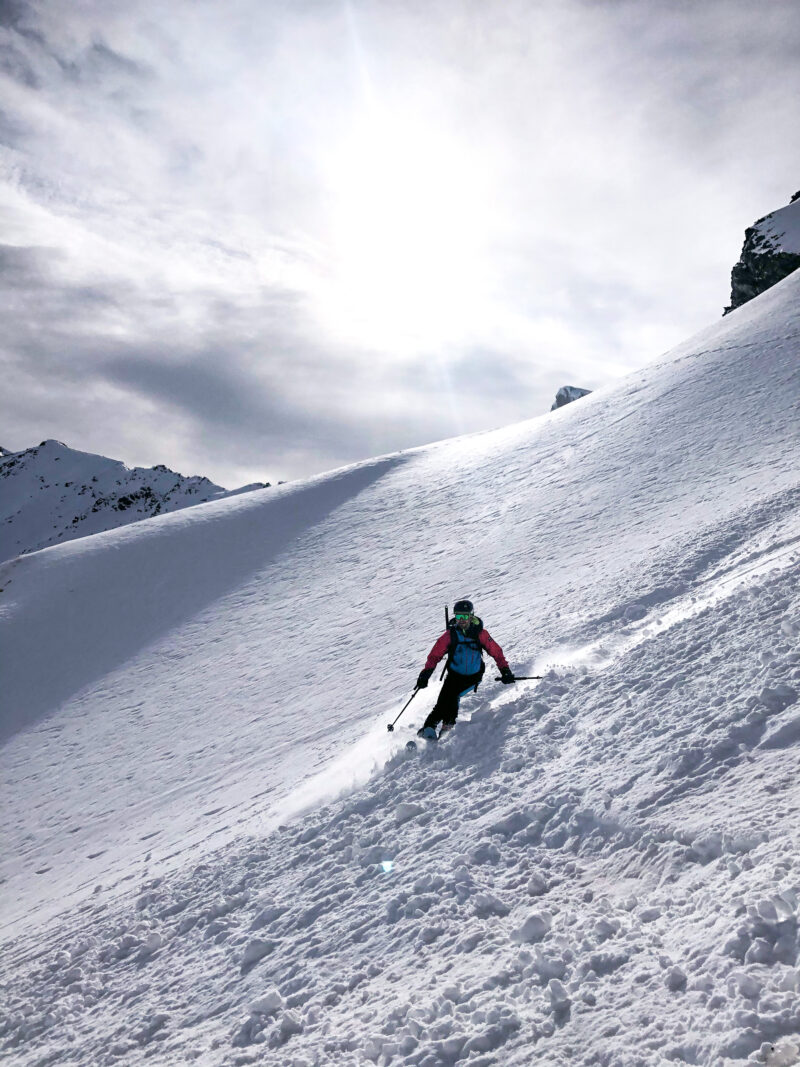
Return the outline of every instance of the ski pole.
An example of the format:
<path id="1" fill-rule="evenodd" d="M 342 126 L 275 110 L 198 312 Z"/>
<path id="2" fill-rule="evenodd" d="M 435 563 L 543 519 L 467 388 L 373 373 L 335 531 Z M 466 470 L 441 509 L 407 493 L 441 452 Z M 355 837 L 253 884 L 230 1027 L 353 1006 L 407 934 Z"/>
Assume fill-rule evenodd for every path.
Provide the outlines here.
<path id="1" fill-rule="evenodd" d="M 521 676 L 515 675 L 514 681 L 527 680 L 542 680 L 544 676 Z M 502 681 L 502 678 L 500 676 L 496 676 L 495 681 Z"/>
<path id="2" fill-rule="evenodd" d="M 387 724 L 387 729 L 390 733 L 394 731 L 394 726 L 411 702 L 418 691 L 419 687 L 415 686 L 411 696 L 392 723 Z"/>

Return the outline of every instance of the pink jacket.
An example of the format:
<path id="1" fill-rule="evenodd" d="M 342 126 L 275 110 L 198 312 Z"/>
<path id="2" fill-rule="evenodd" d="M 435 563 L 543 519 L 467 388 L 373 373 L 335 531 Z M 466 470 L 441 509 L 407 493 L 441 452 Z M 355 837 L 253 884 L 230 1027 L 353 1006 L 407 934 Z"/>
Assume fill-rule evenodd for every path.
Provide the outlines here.
<path id="1" fill-rule="evenodd" d="M 433 670 L 450 649 L 450 634 L 449 629 L 437 639 L 429 654 L 425 663 L 425 670 Z M 502 649 L 492 638 L 486 629 L 482 629 L 478 639 L 480 644 L 494 659 L 501 670 L 508 665 Z"/>

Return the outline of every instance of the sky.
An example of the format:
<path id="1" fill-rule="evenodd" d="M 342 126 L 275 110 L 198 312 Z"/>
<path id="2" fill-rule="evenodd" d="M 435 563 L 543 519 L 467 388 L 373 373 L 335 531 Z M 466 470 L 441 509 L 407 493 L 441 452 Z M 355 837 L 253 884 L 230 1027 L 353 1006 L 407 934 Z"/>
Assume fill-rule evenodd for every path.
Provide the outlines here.
<path id="1" fill-rule="evenodd" d="M 0 373 L 0 446 L 17 451 L 50 437 L 133 464 L 163 463 L 186 474 L 204 474 L 228 488 L 256 480 L 294 479 L 382 453 L 529 418 L 547 411 L 560 384 L 599 388 L 638 368 L 720 316 L 730 296 L 730 273 L 748 226 L 799 190 L 800 6 L 793 0 L 683 2 L 679 0 L 420 0 L 271 2 L 267 0 L 73 0 L 70 4 L 0 0 Z"/>

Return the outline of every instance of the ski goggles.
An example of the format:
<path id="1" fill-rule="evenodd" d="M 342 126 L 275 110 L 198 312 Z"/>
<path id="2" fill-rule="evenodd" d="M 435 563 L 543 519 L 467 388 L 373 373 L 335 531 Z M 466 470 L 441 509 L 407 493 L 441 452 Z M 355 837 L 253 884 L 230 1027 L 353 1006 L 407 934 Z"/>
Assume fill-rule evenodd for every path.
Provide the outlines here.
<path id="1" fill-rule="evenodd" d="M 471 613 L 454 613 L 454 618 L 458 621 L 467 621 L 471 619 Z"/>

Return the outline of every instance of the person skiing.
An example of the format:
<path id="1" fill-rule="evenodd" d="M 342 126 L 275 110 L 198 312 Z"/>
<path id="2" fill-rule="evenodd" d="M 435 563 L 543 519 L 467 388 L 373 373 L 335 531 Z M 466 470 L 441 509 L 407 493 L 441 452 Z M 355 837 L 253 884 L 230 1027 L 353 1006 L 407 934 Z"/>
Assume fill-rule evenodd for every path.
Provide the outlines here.
<path id="1" fill-rule="evenodd" d="M 471 600 L 463 599 L 456 602 L 453 609 L 454 615 L 445 632 L 435 642 L 417 679 L 417 688 L 426 689 L 431 675 L 442 658 L 447 654 L 447 673 L 435 705 L 417 735 L 435 740 L 437 724 L 442 723 L 440 734 L 454 727 L 458 714 L 460 698 L 470 690 L 477 691 L 484 672 L 483 651 L 488 652 L 493 657 L 501 671 L 501 681 L 507 685 L 516 681 L 501 648 L 484 628 L 481 619 L 473 614 L 474 609 Z"/>

